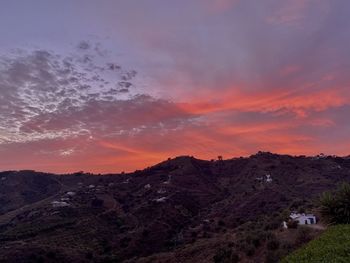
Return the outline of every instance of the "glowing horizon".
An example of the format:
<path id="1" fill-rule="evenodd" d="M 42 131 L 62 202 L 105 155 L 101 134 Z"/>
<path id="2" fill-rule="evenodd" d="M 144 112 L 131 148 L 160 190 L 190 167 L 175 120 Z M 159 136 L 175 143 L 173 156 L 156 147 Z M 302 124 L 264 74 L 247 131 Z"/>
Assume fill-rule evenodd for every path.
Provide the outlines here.
<path id="1" fill-rule="evenodd" d="M 350 139 L 350 78 L 349 74 L 350 18 L 347 13 L 350 3 L 343 0 L 274 0 L 260 1 L 223 0 L 135 1 L 125 0 L 111 1 L 76 0 L 51 3 L 41 0 L 31 3 L 4 0 L 0 13 L 0 170 L 15 170 L 28 169 L 59 173 L 82 171 L 104 173 L 141 169 L 172 157 L 188 155 L 203 159 L 212 159 L 220 155 L 229 158 L 250 155 L 260 151 L 294 155 L 315 155 L 321 153 L 343 156 L 349 155 Z"/>

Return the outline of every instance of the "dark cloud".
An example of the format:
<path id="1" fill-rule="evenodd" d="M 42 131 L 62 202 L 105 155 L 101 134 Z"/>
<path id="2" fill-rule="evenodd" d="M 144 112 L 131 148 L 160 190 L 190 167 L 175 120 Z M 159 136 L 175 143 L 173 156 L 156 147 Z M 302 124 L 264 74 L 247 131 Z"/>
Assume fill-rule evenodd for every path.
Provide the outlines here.
<path id="1" fill-rule="evenodd" d="M 191 116 L 172 103 L 165 100 L 153 98 L 147 95 L 130 94 L 130 90 L 133 86 L 132 82 L 136 75 L 136 71 L 132 70 L 128 71 L 113 63 L 100 62 L 98 58 L 101 54 L 94 52 L 89 54 L 92 59 L 87 62 L 79 55 L 64 57 L 46 50 L 35 50 L 33 51 L 17 51 L 1 59 L 0 82 L 0 108 L 1 112 L 0 123 L 3 141 L 10 143 L 15 142 L 23 142 L 48 138 L 78 136 L 82 134 L 88 134 L 98 137 L 115 134 L 127 133 L 131 130 L 145 129 L 155 127 L 171 128 L 189 120 Z M 85 51 L 91 46 L 86 42 L 80 42 L 79 47 Z M 117 70 L 117 74 L 112 75 L 103 73 L 109 70 Z"/>
<path id="2" fill-rule="evenodd" d="M 78 49 L 85 50 L 90 49 L 91 46 L 89 42 L 85 41 L 81 41 L 78 45 Z"/>

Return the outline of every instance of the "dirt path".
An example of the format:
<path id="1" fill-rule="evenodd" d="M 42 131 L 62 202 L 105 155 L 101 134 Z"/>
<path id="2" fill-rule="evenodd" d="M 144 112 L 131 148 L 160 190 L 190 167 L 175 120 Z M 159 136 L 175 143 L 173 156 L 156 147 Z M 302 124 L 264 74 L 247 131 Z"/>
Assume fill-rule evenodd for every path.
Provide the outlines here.
<path id="1" fill-rule="evenodd" d="M 325 230 L 327 227 L 321 224 L 310 224 L 306 225 L 302 225 L 313 229 L 320 230 Z"/>

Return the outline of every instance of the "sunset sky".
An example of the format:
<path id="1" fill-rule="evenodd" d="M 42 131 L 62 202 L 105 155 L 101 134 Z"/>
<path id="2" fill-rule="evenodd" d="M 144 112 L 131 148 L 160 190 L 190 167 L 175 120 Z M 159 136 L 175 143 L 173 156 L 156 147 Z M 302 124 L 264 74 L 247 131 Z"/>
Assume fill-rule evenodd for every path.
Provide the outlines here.
<path id="1" fill-rule="evenodd" d="M 59 173 L 74 172 L 80 170 L 99 173 L 133 171 L 179 155 L 192 155 L 198 158 L 211 159 L 221 155 L 225 158 L 251 155 L 261 150 L 294 155 L 314 155 L 322 152 L 326 154 L 350 155 L 350 1 L 344 0 L 64 0 L 57 1 L 37 0 L 28 1 L 2 0 L 0 4 L 0 170 L 32 169 Z"/>

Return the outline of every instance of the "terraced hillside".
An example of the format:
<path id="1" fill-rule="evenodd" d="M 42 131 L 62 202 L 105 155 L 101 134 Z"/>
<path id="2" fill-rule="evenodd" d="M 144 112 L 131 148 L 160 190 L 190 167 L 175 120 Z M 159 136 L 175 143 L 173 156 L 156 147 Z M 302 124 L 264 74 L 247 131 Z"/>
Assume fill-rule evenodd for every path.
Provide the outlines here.
<path id="1" fill-rule="evenodd" d="M 0 178 L 5 177 L 0 183 L 0 201 L 3 208 L 0 217 L 0 261 L 9 262 L 143 262 L 212 262 L 223 258 L 238 259 L 244 262 L 268 262 L 270 248 L 277 250 L 282 246 L 271 246 L 274 240 L 273 233 L 279 227 L 286 208 L 308 208 L 312 200 L 325 190 L 333 189 L 337 183 L 350 180 L 350 159 L 337 157 L 296 157 L 266 153 L 260 153 L 247 158 L 237 158 L 228 160 L 206 161 L 185 156 L 171 159 L 144 170 L 126 174 L 95 175 L 80 173 L 65 175 L 42 174 L 29 171 L 3 173 Z"/>

